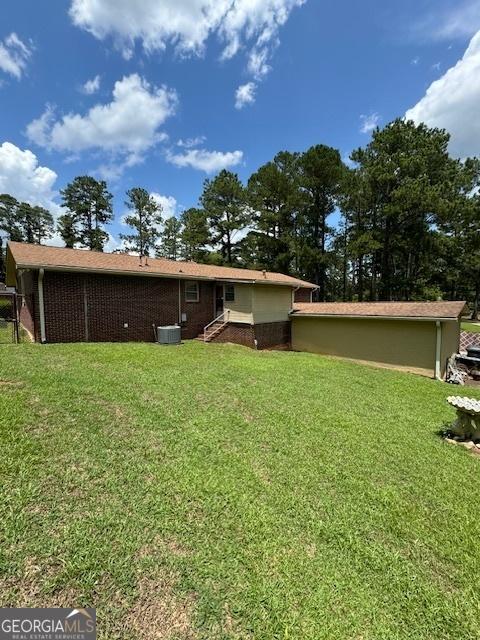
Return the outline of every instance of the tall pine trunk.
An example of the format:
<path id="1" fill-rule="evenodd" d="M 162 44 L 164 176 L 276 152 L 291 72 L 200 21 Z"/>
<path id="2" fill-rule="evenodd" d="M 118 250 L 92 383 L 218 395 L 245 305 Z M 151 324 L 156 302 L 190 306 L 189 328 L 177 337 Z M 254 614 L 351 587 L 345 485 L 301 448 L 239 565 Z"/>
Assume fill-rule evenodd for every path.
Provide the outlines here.
<path id="1" fill-rule="evenodd" d="M 363 270 L 364 272 L 363 262 L 364 258 L 363 254 L 359 256 L 358 263 L 358 285 L 357 289 L 358 301 L 362 302 L 363 300 L 364 275 Z"/>
<path id="2" fill-rule="evenodd" d="M 381 290 L 383 299 L 389 301 L 391 298 L 391 266 L 390 262 L 391 258 L 390 253 L 390 239 L 391 225 L 387 216 L 385 223 L 382 252 L 381 271 L 382 283 Z"/>

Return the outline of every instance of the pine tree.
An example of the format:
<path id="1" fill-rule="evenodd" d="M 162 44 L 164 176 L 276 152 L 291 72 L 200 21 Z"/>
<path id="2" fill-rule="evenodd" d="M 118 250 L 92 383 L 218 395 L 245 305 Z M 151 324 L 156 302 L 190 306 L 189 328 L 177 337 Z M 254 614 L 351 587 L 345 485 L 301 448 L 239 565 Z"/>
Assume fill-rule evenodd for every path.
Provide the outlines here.
<path id="1" fill-rule="evenodd" d="M 435 267 L 434 242 L 432 226 L 435 222 L 436 212 L 440 212 L 452 194 L 447 187 L 452 166 L 447 149 L 449 136 L 445 131 L 398 119 L 388 125 L 383 129 L 375 131 L 370 142 L 365 149 L 356 150 L 351 154 L 368 201 L 362 205 L 364 209 L 363 219 L 368 221 L 368 227 L 374 246 L 370 258 L 370 298 L 383 300 L 424 298 Z"/>
<path id="2" fill-rule="evenodd" d="M 222 170 L 214 179 L 205 181 L 203 192 L 200 201 L 205 211 L 212 230 L 212 242 L 219 245 L 223 261 L 229 265 L 233 264 L 236 245 L 234 238 L 237 232 L 244 229 L 250 223 L 250 216 L 247 204 L 245 190 L 237 175 L 226 170 Z"/>
<path id="3" fill-rule="evenodd" d="M 299 154 L 281 152 L 275 156 L 274 160 L 264 165 L 250 177 L 247 187 L 248 201 L 252 211 L 252 220 L 254 229 L 242 243 L 242 253 L 248 261 L 248 251 L 252 251 L 252 259 L 249 265 L 258 268 L 263 268 L 288 274 L 295 269 L 293 250 L 295 233 L 295 223 L 301 201 L 298 166 Z"/>
<path id="4" fill-rule="evenodd" d="M 324 145 L 317 145 L 307 150 L 299 160 L 300 175 L 299 180 L 304 199 L 299 222 L 299 256 L 300 270 L 306 279 L 316 283 L 319 287 L 318 298 L 322 301 L 327 298 L 327 272 L 331 257 L 328 250 L 328 244 L 333 230 L 328 224 L 328 217 L 334 212 L 340 195 L 345 172 L 345 167 L 337 150 Z"/>
<path id="5" fill-rule="evenodd" d="M 78 176 L 60 192 L 63 200 L 62 206 L 68 210 L 78 228 L 78 240 L 81 245 L 91 250 L 102 251 L 108 239 L 108 234 L 102 227 L 113 220 L 112 195 L 108 190 L 105 181 L 98 181 L 90 176 Z"/>
<path id="6" fill-rule="evenodd" d="M 181 256 L 181 236 L 182 226 L 180 220 L 173 216 L 164 221 L 164 227 L 160 235 L 160 244 L 158 247 L 156 254 L 157 257 L 162 257 L 173 260 L 178 260 Z"/>
<path id="7" fill-rule="evenodd" d="M 57 223 L 57 230 L 62 239 L 64 243 L 66 248 L 74 248 L 79 239 L 78 229 L 76 223 L 74 215 L 67 213 L 59 217 Z"/>
<path id="8" fill-rule="evenodd" d="M 208 247 L 212 242 L 206 214 L 204 210 L 195 208 L 191 208 L 184 211 L 181 216 L 182 231 L 181 232 L 182 256 L 187 260 L 202 262 L 206 261 L 208 254 Z"/>
<path id="9" fill-rule="evenodd" d="M 49 211 L 42 207 L 38 206 L 33 206 L 22 201 L 18 206 L 16 211 L 17 223 L 21 230 L 24 240 L 29 243 L 37 244 L 41 244 L 43 240 L 50 238 L 52 236 L 54 228 L 53 216 Z"/>
<path id="10" fill-rule="evenodd" d="M 125 243 L 126 250 L 138 253 L 141 257 L 145 256 L 149 256 L 151 251 L 155 250 L 157 241 L 160 235 L 159 226 L 162 222 L 161 214 L 162 210 L 161 206 L 144 188 L 131 188 L 127 193 L 127 199 L 125 204 L 131 213 L 125 217 L 125 224 L 132 228 L 133 233 L 129 234 L 120 234 L 120 237 Z"/>

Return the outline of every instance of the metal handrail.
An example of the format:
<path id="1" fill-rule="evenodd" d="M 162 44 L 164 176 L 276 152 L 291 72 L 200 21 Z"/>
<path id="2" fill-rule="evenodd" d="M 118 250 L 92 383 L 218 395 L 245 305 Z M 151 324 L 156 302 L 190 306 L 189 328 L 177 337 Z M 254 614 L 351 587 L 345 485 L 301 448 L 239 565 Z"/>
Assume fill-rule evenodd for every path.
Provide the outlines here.
<path id="1" fill-rule="evenodd" d="M 204 341 L 206 341 L 207 335 L 207 331 L 209 327 L 218 322 L 222 322 L 222 324 L 226 324 L 228 322 L 227 317 L 228 319 L 229 310 L 225 310 L 216 318 L 204 327 Z M 220 320 L 223 318 L 223 321 Z"/>

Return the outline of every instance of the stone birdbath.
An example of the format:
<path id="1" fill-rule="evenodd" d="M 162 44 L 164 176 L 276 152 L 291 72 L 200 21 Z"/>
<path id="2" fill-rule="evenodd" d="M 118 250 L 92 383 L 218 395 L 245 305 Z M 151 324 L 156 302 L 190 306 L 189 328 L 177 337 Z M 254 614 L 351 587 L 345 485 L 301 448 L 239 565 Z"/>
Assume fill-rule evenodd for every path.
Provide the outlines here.
<path id="1" fill-rule="evenodd" d="M 457 396 L 449 396 L 447 399 L 448 403 L 456 409 L 457 413 L 457 417 L 451 428 L 452 435 L 467 441 L 480 442 L 480 401 L 472 398 Z"/>

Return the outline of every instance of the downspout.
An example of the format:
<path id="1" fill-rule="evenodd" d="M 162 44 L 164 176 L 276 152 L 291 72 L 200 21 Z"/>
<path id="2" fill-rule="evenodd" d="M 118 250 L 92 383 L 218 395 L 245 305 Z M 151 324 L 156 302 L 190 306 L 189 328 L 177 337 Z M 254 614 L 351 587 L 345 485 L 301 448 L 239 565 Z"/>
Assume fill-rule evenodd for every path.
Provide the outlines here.
<path id="1" fill-rule="evenodd" d="M 435 377 L 438 381 L 442 379 L 441 374 L 441 355 L 442 333 L 442 327 L 441 322 L 437 320 L 436 323 L 436 344 L 435 367 Z"/>
<path id="2" fill-rule="evenodd" d="M 45 321 L 44 300 L 43 282 L 44 276 L 44 270 L 42 267 L 39 271 L 38 282 L 39 311 L 40 323 L 40 337 L 41 343 L 46 343 Z"/>
<path id="3" fill-rule="evenodd" d="M 182 324 L 182 313 L 181 304 L 182 300 L 181 293 L 181 281 L 179 278 L 178 283 L 178 325 L 181 326 Z"/>

